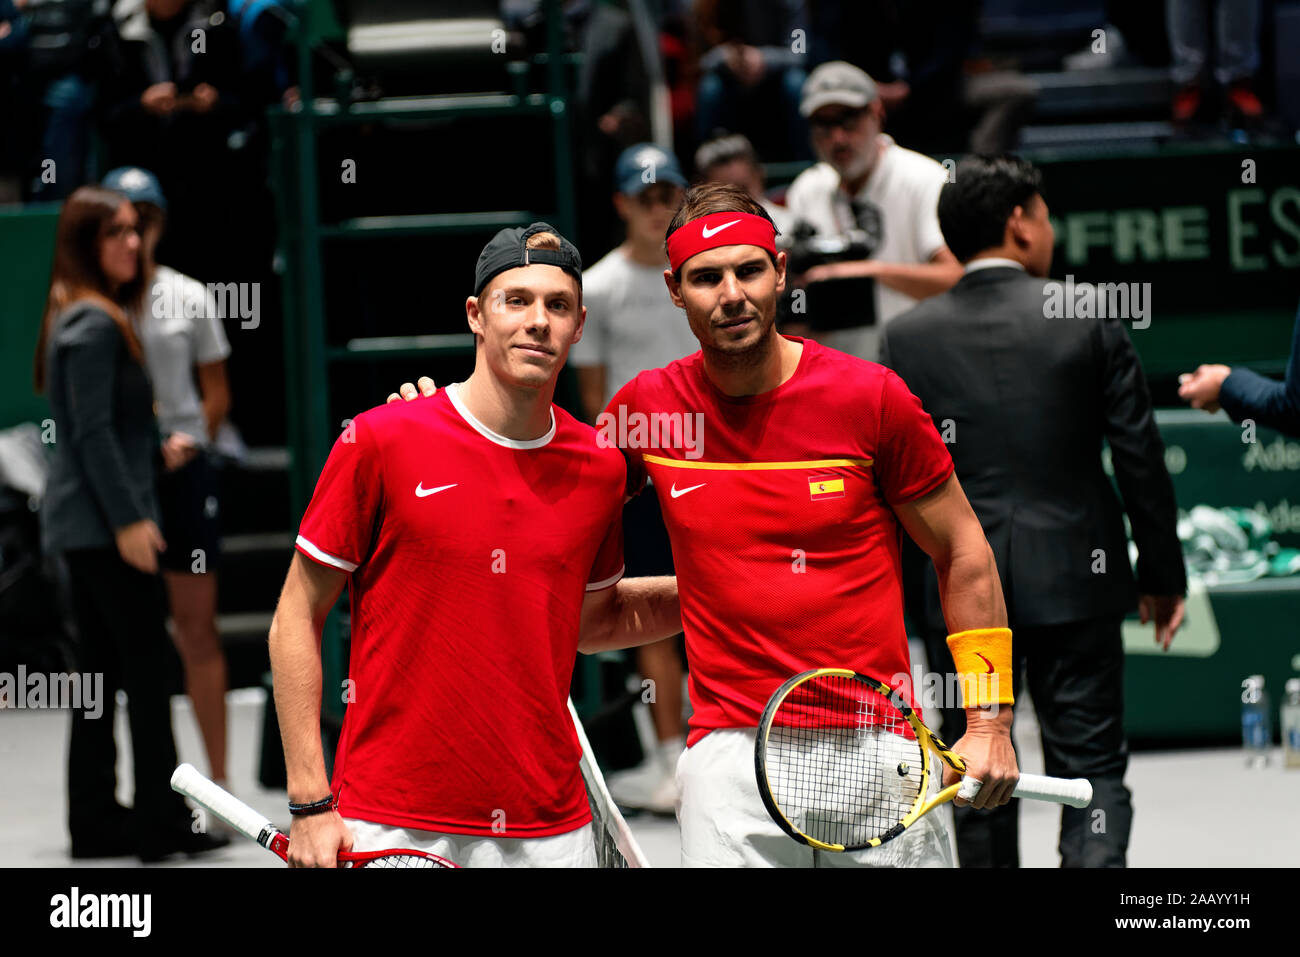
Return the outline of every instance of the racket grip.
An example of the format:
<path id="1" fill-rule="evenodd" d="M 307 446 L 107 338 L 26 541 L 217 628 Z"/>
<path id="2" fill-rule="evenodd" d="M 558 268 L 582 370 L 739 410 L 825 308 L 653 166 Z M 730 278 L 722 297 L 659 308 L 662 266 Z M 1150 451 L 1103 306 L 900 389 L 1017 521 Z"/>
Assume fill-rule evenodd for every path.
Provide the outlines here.
<path id="1" fill-rule="evenodd" d="M 191 798 L 233 827 L 248 838 L 261 843 L 261 837 L 268 827 L 272 827 L 270 820 L 205 777 L 190 764 L 186 763 L 177 767 L 171 778 L 172 789 Z"/>
<path id="2" fill-rule="evenodd" d="M 1022 774 L 1013 793 L 1016 797 L 1059 803 L 1078 808 L 1086 807 L 1092 801 L 1093 791 L 1091 783 L 1085 779 L 1065 779 L 1032 774 Z"/>

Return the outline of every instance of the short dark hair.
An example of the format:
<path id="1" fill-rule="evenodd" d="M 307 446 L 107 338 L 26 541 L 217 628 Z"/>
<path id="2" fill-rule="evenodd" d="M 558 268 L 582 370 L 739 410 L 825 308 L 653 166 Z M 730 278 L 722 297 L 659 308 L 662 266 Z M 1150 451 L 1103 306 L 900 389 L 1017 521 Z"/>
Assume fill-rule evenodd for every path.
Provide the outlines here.
<path id="1" fill-rule="evenodd" d="M 739 212 L 760 216 L 775 226 L 768 211 L 744 189 L 733 184 L 719 183 L 702 183 L 688 190 L 681 204 L 675 212 L 666 231 L 664 247 L 666 252 L 668 238 L 678 229 L 697 218 L 719 212 Z M 769 251 L 768 255 L 775 268 L 777 258 Z M 680 281 L 680 268 L 674 272 L 674 278 Z"/>
<path id="2" fill-rule="evenodd" d="M 996 155 L 976 155 L 965 158 L 956 166 L 952 181 L 945 184 L 939 197 L 938 214 L 940 227 L 949 249 L 960 262 L 966 262 L 982 251 L 1002 244 L 1007 221 L 1016 206 L 1025 206 L 1034 195 L 1044 196 L 1041 172 L 1028 161 L 1010 154 Z"/>
<path id="3" fill-rule="evenodd" d="M 737 160 L 743 160 L 761 171 L 761 165 L 757 154 L 750 140 L 742 134 L 722 134 L 704 143 L 697 150 L 694 158 L 697 174 L 707 177 L 714 168 L 728 164 Z"/>

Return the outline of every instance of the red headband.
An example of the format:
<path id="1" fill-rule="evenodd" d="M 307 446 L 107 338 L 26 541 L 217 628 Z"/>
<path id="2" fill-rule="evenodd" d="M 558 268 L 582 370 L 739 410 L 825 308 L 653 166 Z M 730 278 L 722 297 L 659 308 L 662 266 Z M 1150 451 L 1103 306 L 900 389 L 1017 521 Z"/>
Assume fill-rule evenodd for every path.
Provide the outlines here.
<path id="1" fill-rule="evenodd" d="M 774 224 L 762 216 L 740 212 L 718 212 L 691 220 L 672 233 L 666 240 L 671 269 L 674 273 L 690 258 L 706 250 L 727 245 L 756 245 L 776 255 Z"/>

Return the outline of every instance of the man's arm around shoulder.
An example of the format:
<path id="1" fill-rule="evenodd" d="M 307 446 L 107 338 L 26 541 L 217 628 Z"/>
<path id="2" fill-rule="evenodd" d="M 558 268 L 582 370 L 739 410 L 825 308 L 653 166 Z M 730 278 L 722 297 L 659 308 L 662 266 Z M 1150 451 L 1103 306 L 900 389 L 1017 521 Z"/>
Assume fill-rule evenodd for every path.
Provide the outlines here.
<path id="1" fill-rule="evenodd" d="M 675 575 L 622 579 L 612 586 L 587 593 L 582 607 L 579 651 L 585 654 L 649 644 L 682 632 L 680 606 Z"/>

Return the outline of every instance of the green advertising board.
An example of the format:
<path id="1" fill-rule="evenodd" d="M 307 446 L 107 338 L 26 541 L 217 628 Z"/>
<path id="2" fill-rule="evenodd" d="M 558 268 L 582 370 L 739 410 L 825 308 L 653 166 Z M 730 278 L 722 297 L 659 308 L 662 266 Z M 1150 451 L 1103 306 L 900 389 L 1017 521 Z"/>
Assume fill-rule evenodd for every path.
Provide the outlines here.
<path id="1" fill-rule="evenodd" d="M 1171 477 L 1180 509 L 1186 511 L 1196 505 L 1253 508 L 1268 516 L 1275 539 L 1281 545 L 1300 548 L 1300 439 L 1288 437 L 1271 429 L 1254 427 L 1248 422 L 1237 426 L 1222 411 L 1213 415 L 1190 409 L 1163 409 L 1156 411 L 1157 422 L 1165 447 L 1165 463 Z M 1102 453 L 1107 474 L 1111 474 L 1108 449 Z"/>
<path id="2" fill-rule="evenodd" d="M 1123 304 L 1117 293 L 1140 303 L 1145 315 L 1130 319 L 1130 334 L 1150 378 L 1169 377 L 1203 362 L 1241 363 L 1266 373 L 1282 372 L 1300 293 L 1300 149 L 1294 146 L 1250 147 L 1228 145 L 1218 149 L 1176 150 L 1138 156 L 1076 157 L 1043 154 L 1033 157 L 1042 170 L 1057 242 L 1051 275 L 1065 284 L 1107 284 L 1109 302 Z"/>
<path id="3" fill-rule="evenodd" d="M 1137 741 L 1231 742 L 1239 736 L 1241 681 L 1249 675 L 1263 674 L 1276 706 L 1286 679 L 1300 673 L 1300 574 L 1229 584 L 1190 578 L 1185 622 L 1167 653 L 1154 646 L 1153 628 L 1131 619 L 1124 625 L 1126 730 Z M 1162 410 L 1156 414 L 1180 511 L 1186 512 L 1198 505 L 1252 508 L 1266 516 L 1279 546 L 1300 547 L 1300 441 L 1269 430 L 1233 424 L 1226 416 L 1187 410 Z"/>

